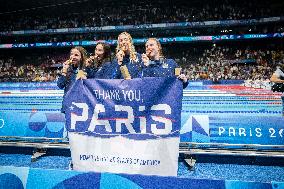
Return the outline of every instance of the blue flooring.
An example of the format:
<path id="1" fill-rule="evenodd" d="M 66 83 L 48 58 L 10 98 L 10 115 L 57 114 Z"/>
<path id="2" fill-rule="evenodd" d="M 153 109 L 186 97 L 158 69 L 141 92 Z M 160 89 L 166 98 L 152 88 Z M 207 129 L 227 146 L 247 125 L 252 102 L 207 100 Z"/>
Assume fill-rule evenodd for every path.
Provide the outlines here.
<path id="1" fill-rule="evenodd" d="M 263 158 L 259 160 L 252 158 L 252 161 L 248 161 L 248 157 L 243 157 L 235 159 L 235 162 L 231 162 L 232 157 L 220 158 L 212 157 L 212 160 L 208 159 L 205 162 L 203 158 L 198 159 L 194 169 L 190 170 L 183 161 L 180 161 L 178 165 L 178 177 L 186 178 L 199 179 L 206 179 L 229 180 L 253 181 L 256 182 L 268 182 L 273 181 L 284 182 L 284 170 L 283 159 L 267 158 Z M 68 170 L 71 157 L 57 154 L 53 155 L 49 155 L 41 157 L 35 162 L 31 162 L 31 154 L 21 154 L 13 153 L 9 154 L 5 153 L 0 153 L 0 166 L 6 166 L 27 167 L 34 168 L 51 169 Z"/>

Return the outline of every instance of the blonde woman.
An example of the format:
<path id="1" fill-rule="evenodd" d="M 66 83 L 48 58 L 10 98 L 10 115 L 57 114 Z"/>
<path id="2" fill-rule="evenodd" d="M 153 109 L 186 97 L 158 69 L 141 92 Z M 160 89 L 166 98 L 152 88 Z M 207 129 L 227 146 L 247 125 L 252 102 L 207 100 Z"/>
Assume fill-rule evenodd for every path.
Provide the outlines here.
<path id="1" fill-rule="evenodd" d="M 142 70 L 142 74 L 140 74 L 144 77 L 169 77 L 177 75 L 177 76 L 183 83 L 183 87 L 186 88 L 188 84 L 188 80 L 186 76 L 184 74 L 176 73 L 174 72 L 179 69 L 177 63 L 172 59 L 168 59 L 164 58 L 162 51 L 162 48 L 160 42 L 155 38 L 149 38 L 145 44 L 146 52 L 145 54 L 142 54 L 142 60 L 144 65 Z"/>
<path id="2" fill-rule="evenodd" d="M 130 34 L 126 32 L 122 32 L 118 37 L 117 45 L 116 50 L 116 58 L 115 63 L 119 66 L 117 67 L 126 66 L 128 70 L 131 77 L 132 78 L 136 78 L 141 77 L 141 73 L 142 65 L 141 55 L 136 52 L 135 49 L 132 38 Z M 122 79 L 123 77 L 121 73 L 120 69 L 117 69 L 114 78 L 118 79 Z"/>

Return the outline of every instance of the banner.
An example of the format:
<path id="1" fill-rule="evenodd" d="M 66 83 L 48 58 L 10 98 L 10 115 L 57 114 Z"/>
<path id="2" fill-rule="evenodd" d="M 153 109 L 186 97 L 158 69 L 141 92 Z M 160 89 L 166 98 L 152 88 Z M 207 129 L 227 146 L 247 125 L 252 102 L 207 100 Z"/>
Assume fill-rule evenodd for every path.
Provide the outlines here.
<path id="1" fill-rule="evenodd" d="M 51 29 L 41 28 L 42 29 L 32 30 L 5 31 L 0 32 L 0 36 L 23 35 L 46 34 L 61 34 L 70 33 L 68 34 L 79 33 L 100 32 L 102 31 L 107 32 L 111 32 L 116 31 L 114 32 L 129 30 L 129 31 L 152 30 L 160 30 L 172 28 L 175 29 L 183 28 L 184 29 L 189 28 L 210 27 L 219 26 L 223 26 L 246 25 L 256 25 L 264 23 L 277 22 L 283 21 L 284 17 L 271 17 L 255 19 L 230 20 L 203 21 L 201 22 L 190 22 L 168 23 L 147 24 L 135 25 L 114 26 L 92 27 L 70 28 Z"/>
<path id="2" fill-rule="evenodd" d="M 188 43 L 198 41 L 210 41 L 231 40 L 247 40 L 254 39 L 283 38 L 284 36 L 284 32 L 280 33 L 258 34 L 253 34 L 231 35 L 226 35 L 204 36 L 194 36 L 190 37 L 186 36 L 178 36 L 159 38 L 157 39 L 162 43 L 172 43 L 181 42 Z M 26 43 L 4 44 L 0 44 L 0 48 L 32 48 L 53 47 L 60 47 L 81 46 L 94 46 L 99 42 L 104 42 L 110 45 L 115 45 L 117 42 L 117 40 L 98 40 L 96 41 L 74 41 L 58 42 L 36 43 Z M 134 44 L 145 44 L 147 40 L 147 38 L 137 38 L 133 39 Z"/>
<path id="3" fill-rule="evenodd" d="M 182 82 L 175 78 L 140 78 L 129 80 L 80 80 L 76 82 L 66 95 L 64 102 L 64 106 L 66 113 L 66 126 L 69 133 L 69 137 L 73 167 L 75 170 L 119 173 L 151 175 L 177 176 L 179 145 L 179 134 L 181 117 L 182 95 Z"/>
<path id="4" fill-rule="evenodd" d="M 284 118 L 279 116 L 263 116 L 257 115 L 251 116 L 245 115 L 241 115 L 235 116 L 236 113 L 232 114 L 229 112 L 222 113 L 218 111 L 214 115 L 198 114 L 191 112 L 190 113 L 182 112 L 182 118 L 181 123 L 182 127 L 180 131 L 181 142 L 187 142 L 210 143 L 213 145 L 217 143 L 237 144 L 250 145 L 256 144 L 263 145 L 263 148 L 267 146 L 264 145 L 281 145 L 283 150 L 284 138 L 284 129 L 283 124 Z M 252 111 L 247 111 L 248 113 Z M 278 151 L 280 148 L 278 146 Z"/>

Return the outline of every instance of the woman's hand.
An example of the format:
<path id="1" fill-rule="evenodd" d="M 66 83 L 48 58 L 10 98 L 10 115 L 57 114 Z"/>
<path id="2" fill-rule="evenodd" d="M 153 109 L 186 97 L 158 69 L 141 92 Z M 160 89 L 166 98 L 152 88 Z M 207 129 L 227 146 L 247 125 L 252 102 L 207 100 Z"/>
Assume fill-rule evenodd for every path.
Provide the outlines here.
<path id="1" fill-rule="evenodd" d="M 125 53 L 121 50 L 117 52 L 116 57 L 119 65 L 122 65 L 123 58 L 125 55 Z"/>
<path id="2" fill-rule="evenodd" d="M 144 64 L 146 67 L 149 66 L 149 58 L 146 54 L 142 54 L 142 60 Z"/>
<path id="3" fill-rule="evenodd" d="M 63 63 L 63 67 L 61 72 L 62 74 L 62 75 L 66 76 L 68 69 L 69 68 L 72 61 L 71 60 L 70 58 L 69 60 L 68 60 Z"/>
<path id="4" fill-rule="evenodd" d="M 185 83 L 188 81 L 188 80 L 186 76 L 187 75 L 181 74 L 178 76 L 178 79 L 182 80 L 184 84 Z"/>
<path id="5" fill-rule="evenodd" d="M 95 57 L 94 56 L 90 56 L 86 61 L 85 63 L 86 67 L 87 67 L 91 66 L 94 61 Z"/>

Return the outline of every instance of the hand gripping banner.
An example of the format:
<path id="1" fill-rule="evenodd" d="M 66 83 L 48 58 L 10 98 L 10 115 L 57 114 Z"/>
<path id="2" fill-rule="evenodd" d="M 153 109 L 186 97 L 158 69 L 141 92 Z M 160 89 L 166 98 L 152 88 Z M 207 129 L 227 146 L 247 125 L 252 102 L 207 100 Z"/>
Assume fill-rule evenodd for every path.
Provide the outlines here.
<path id="1" fill-rule="evenodd" d="M 66 113 L 66 126 L 69 133 L 69 139 L 74 170 L 119 173 L 151 175 L 173 176 L 177 175 L 179 145 L 180 138 L 179 137 L 181 117 L 182 85 L 181 81 L 173 77 L 171 78 L 146 78 L 127 80 L 98 80 L 92 79 L 76 81 L 73 86 L 66 95 L 64 102 L 64 106 Z"/>

